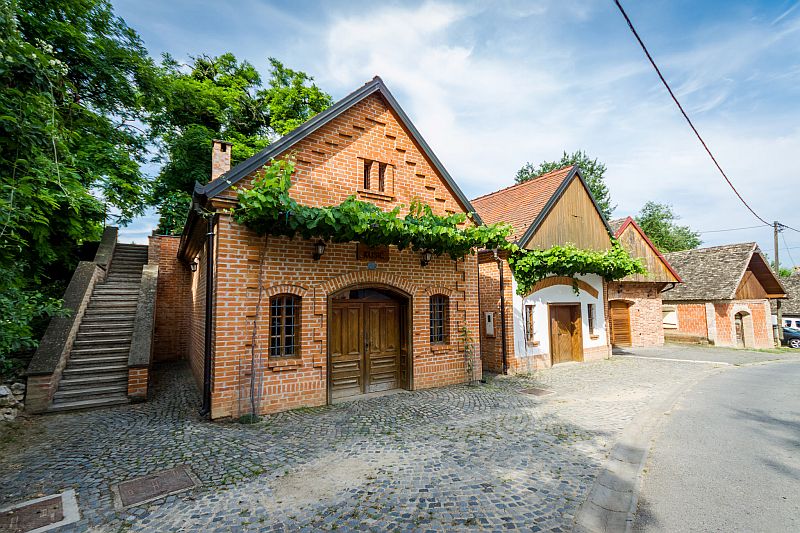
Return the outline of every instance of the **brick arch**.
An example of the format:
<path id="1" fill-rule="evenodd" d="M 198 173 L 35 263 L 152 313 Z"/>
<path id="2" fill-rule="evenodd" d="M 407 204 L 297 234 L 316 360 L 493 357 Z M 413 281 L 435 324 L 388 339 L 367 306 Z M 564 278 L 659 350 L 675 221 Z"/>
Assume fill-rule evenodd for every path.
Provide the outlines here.
<path id="1" fill-rule="evenodd" d="M 548 287 L 559 285 L 564 285 L 572 287 L 576 280 L 579 288 L 595 298 L 599 297 L 599 291 L 583 280 L 579 279 L 575 279 L 565 276 L 550 276 L 538 281 L 525 296 L 528 296 L 538 291 Z"/>
<path id="2" fill-rule="evenodd" d="M 445 286 L 441 285 L 430 285 L 421 290 L 421 294 L 428 297 L 432 296 L 436 294 L 442 294 L 450 298 L 452 297 L 455 291 Z"/>
<path id="3" fill-rule="evenodd" d="M 730 323 L 730 331 L 732 343 L 735 347 L 736 343 L 735 318 L 737 314 L 742 314 L 742 319 L 744 342 L 746 348 L 752 348 L 756 346 L 755 331 L 755 327 L 752 310 L 747 304 L 738 303 L 733 305 L 728 314 L 728 318 Z"/>
<path id="4" fill-rule="evenodd" d="M 292 284 L 277 284 L 269 287 L 265 290 L 265 296 L 268 298 L 280 294 L 290 294 L 302 297 L 306 296 L 308 290 L 300 285 Z"/>
<path id="5" fill-rule="evenodd" d="M 320 288 L 323 294 L 329 295 L 343 289 L 361 285 L 368 286 L 380 285 L 399 290 L 410 297 L 417 293 L 417 286 L 409 280 L 401 276 L 378 270 L 359 270 L 337 276 L 326 281 L 321 284 Z"/>

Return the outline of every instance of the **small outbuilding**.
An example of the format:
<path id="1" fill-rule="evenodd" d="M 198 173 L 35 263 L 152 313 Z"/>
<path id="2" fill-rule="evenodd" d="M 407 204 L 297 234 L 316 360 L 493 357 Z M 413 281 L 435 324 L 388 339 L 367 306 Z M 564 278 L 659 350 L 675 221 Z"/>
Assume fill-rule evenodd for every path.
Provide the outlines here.
<path id="1" fill-rule="evenodd" d="M 663 295 L 663 323 L 665 338 L 669 341 L 705 342 L 719 346 L 747 348 L 769 348 L 775 345 L 769 301 L 786 297 L 786 291 L 755 243 L 750 242 L 668 253 L 665 257 L 684 281 Z"/>
<path id="2" fill-rule="evenodd" d="M 783 326 L 800 329 L 800 272 L 795 270 L 790 277 L 781 278 L 781 282 L 786 290 L 787 298 L 780 301 L 781 321 Z M 777 307 L 778 299 L 772 302 L 772 311 L 777 324 Z"/>
<path id="3" fill-rule="evenodd" d="M 662 292 L 670 290 L 681 282 L 681 278 L 664 256 L 645 234 L 632 217 L 609 221 L 615 237 L 623 248 L 633 257 L 641 260 L 648 271 L 644 274 L 630 275 L 620 280 L 608 283 L 608 297 L 610 338 L 613 346 L 630 347 L 660 346 L 664 344 L 664 330 L 662 326 Z"/>

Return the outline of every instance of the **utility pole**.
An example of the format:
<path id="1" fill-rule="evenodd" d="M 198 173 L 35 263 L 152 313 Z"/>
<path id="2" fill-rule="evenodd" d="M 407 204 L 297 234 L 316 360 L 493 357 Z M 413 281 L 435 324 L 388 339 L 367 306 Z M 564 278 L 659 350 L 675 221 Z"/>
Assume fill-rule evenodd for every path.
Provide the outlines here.
<path id="1" fill-rule="evenodd" d="M 783 229 L 781 224 L 777 220 L 774 223 L 774 263 L 775 273 L 778 279 L 780 279 L 779 252 L 779 234 Z M 784 337 L 783 332 L 783 327 L 781 305 L 781 299 L 775 299 L 776 307 L 777 333 L 778 345 L 781 345 Z"/>

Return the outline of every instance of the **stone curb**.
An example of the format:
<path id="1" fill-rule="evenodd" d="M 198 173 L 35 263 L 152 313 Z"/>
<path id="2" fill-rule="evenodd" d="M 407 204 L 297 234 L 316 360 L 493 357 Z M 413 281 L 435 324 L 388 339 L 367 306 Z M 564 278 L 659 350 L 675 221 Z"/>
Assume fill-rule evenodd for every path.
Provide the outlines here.
<path id="1" fill-rule="evenodd" d="M 579 508 L 575 518 L 573 529 L 573 533 L 609 533 L 630 532 L 633 524 L 638 504 L 638 495 L 641 484 L 643 471 L 651 444 L 667 414 L 686 391 L 710 376 L 732 368 L 724 367 L 710 370 L 702 375 L 683 382 L 674 387 L 665 398 L 649 409 L 637 415 L 623 431 L 613 448 L 603 468 L 596 478 L 587 498 Z"/>

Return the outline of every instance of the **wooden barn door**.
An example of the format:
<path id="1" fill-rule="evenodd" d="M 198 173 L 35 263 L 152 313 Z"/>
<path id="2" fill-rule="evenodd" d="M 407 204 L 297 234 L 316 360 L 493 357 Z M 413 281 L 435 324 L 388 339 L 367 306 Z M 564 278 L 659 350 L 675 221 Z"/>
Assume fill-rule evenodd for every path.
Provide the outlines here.
<path id="1" fill-rule="evenodd" d="M 332 306 L 331 317 L 329 346 L 330 362 L 330 372 L 329 383 L 331 391 L 330 396 L 334 399 L 361 394 L 364 388 L 364 350 L 363 305 L 359 303 L 337 302 Z"/>
<path id="2" fill-rule="evenodd" d="M 366 373 L 365 378 L 366 392 L 375 392 L 393 389 L 399 387 L 400 339 L 400 327 L 399 314 L 400 306 L 396 303 L 375 303 L 366 305 Z"/>
<path id="3" fill-rule="evenodd" d="M 403 346 L 401 331 L 401 309 L 406 309 L 397 302 L 364 302 L 343 300 L 333 302 L 330 316 L 329 351 L 330 358 L 329 375 L 330 400 L 372 392 L 378 392 L 406 386 L 407 371 L 402 371 L 401 364 L 408 359 L 401 357 Z"/>
<path id="4" fill-rule="evenodd" d="M 550 311 L 551 355 L 553 364 L 574 361 L 582 361 L 583 359 L 580 305 L 550 305 Z"/>
<path id="5" fill-rule="evenodd" d="M 630 315 L 629 305 L 621 301 L 609 301 L 610 309 L 611 342 L 614 346 L 631 346 L 632 343 L 631 338 Z"/>

